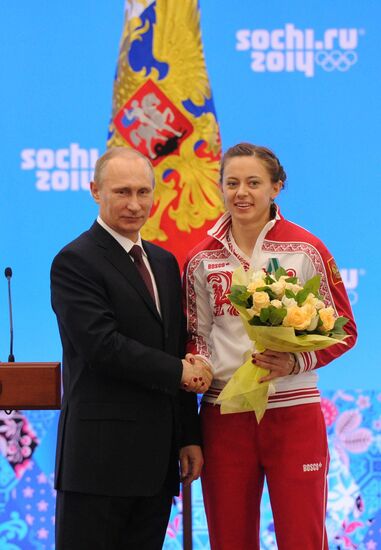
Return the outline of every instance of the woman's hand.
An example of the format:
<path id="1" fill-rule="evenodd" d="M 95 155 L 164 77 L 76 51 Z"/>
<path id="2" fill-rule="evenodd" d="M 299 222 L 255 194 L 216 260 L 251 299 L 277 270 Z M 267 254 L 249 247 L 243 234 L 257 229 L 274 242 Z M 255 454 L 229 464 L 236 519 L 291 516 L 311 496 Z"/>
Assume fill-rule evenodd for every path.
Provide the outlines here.
<path id="1" fill-rule="evenodd" d="M 183 365 L 183 371 L 181 381 L 181 388 L 188 392 L 205 393 L 208 389 L 212 381 L 213 377 L 210 365 L 203 360 L 190 353 L 188 353 L 182 361 Z"/>
<path id="2" fill-rule="evenodd" d="M 296 358 L 292 353 L 284 352 L 278 352 L 270 350 L 266 350 L 262 353 L 253 353 L 252 355 L 254 364 L 270 371 L 268 375 L 259 380 L 260 383 L 273 380 L 275 378 L 287 376 L 291 374 L 296 374 L 299 372 L 300 368 Z"/>

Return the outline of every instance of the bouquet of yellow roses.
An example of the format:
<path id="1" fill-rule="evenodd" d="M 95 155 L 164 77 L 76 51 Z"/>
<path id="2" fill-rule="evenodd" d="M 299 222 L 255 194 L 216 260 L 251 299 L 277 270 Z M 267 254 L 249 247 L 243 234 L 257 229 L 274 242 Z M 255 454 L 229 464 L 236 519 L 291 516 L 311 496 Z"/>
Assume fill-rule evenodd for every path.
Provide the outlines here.
<path id="1" fill-rule="evenodd" d="M 321 275 L 315 276 L 302 285 L 297 277 L 290 277 L 284 269 L 280 267 L 274 274 L 269 274 L 264 271 L 246 271 L 241 267 L 233 272 L 232 285 L 229 299 L 239 313 L 249 337 L 254 343 L 257 351 L 262 352 L 267 349 L 280 352 L 301 352 L 321 350 L 343 341 L 347 336 L 343 328 L 349 319 L 343 317 L 336 317 L 332 306 L 327 307 L 319 293 Z M 274 391 L 272 382 L 259 383 L 260 379 L 268 374 L 267 370 L 253 364 L 250 357 L 235 373 L 220 394 L 217 401 L 221 406 L 221 414 L 254 411 L 259 423 L 266 409 L 269 394 Z"/>

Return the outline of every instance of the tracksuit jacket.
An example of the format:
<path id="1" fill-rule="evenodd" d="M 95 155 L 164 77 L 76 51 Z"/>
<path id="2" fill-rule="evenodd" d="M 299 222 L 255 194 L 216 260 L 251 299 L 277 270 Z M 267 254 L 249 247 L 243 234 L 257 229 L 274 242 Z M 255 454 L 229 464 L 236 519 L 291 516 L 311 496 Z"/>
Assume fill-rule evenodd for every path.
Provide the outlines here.
<path id="1" fill-rule="evenodd" d="M 234 373 L 246 360 L 253 351 L 253 344 L 248 337 L 241 320 L 228 298 L 231 285 L 233 270 L 242 265 L 247 269 L 273 271 L 278 266 L 283 267 L 290 276 L 297 276 L 303 284 L 317 273 L 321 275 L 321 292 L 326 306 L 332 306 L 338 316 L 346 316 L 350 321 L 343 327 L 349 336 L 344 343 L 334 345 L 323 351 L 296 353 L 301 372 L 273 380 L 275 392 L 269 396 L 268 408 L 284 407 L 321 401 L 317 385 L 317 370 L 353 347 L 357 336 L 351 308 L 344 285 L 334 259 L 323 243 L 319 239 L 303 228 L 283 218 L 278 208 L 275 218 L 268 222 L 258 238 L 251 258 L 247 257 L 238 247 L 233 238 L 231 230 L 231 216 L 226 212 L 208 232 L 208 237 L 192 250 L 186 261 L 184 269 L 184 296 L 189 338 L 187 350 L 205 359 L 212 365 L 214 376 L 213 383 L 203 398 L 206 402 L 213 403 L 221 390 Z"/>

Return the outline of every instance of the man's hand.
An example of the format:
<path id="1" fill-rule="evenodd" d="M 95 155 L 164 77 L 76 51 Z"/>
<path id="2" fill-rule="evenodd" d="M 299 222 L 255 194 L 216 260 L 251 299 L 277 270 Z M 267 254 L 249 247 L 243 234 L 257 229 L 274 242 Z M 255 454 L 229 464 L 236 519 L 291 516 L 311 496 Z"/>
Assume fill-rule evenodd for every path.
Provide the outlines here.
<path id="1" fill-rule="evenodd" d="M 185 487 L 191 484 L 192 482 L 200 477 L 202 467 L 204 462 L 201 447 L 197 445 L 190 445 L 184 447 L 180 449 L 180 466 L 181 482 Z"/>
<path id="2" fill-rule="evenodd" d="M 211 369 L 207 363 L 195 357 L 191 354 L 187 354 L 185 359 L 182 360 L 183 366 L 183 372 L 181 380 L 181 388 L 187 391 L 190 391 L 198 393 L 205 393 L 210 385 L 213 377 Z"/>

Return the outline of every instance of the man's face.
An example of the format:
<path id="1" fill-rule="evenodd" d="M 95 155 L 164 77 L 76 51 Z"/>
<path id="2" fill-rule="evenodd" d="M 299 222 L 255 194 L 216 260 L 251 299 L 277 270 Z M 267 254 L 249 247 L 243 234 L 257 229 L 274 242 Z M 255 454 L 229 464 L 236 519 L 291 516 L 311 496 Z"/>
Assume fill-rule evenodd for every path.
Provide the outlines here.
<path id="1" fill-rule="evenodd" d="M 99 215 L 108 226 L 120 234 L 136 242 L 141 228 L 148 219 L 153 202 L 153 188 L 152 173 L 144 159 L 120 156 L 109 159 L 103 170 L 101 185 L 91 182 L 91 192 L 94 199 L 99 205 Z"/>

